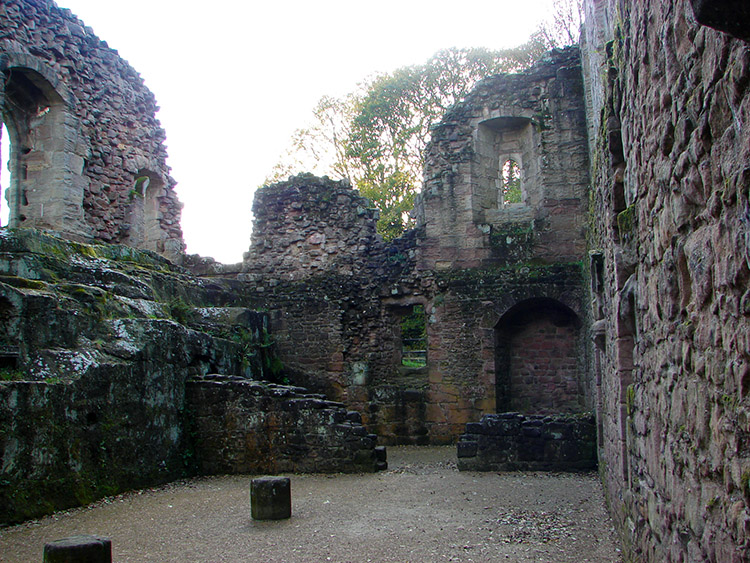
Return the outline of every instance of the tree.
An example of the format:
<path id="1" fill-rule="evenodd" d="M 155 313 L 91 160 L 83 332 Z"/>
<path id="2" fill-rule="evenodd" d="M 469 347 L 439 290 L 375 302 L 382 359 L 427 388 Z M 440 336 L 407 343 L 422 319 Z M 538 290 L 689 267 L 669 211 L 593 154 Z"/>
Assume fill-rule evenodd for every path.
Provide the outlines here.
<path id="1" fill-rule="evenodd" d="M 551 15 L 542 25 L 540 29 L 543 39 L 550 49 L 563 47 L 576 44 L 578 43 L 583 21 L 583 0 L 553 0 L 553 7 Z"/>
<path id="2" fill-rule="evenodd" d="M 266 181 L 273 182 L 295 173 L 310 171 L 316 174 L 347 178 L 380 212 L 378 231 L 387 239 L 396 238 L 412 224 L 408 214 L 421 187 L 424 149 L 429 140 L 431 127 L 438 122 L 449 108 L 468 94 L 480 79 L 497 73 L 518 71 L 529 66 L 549 48 L 549 39 L 541 29 L 525 44 L 517 48 L 498 51 L 483 49 L 448 49 L 437 52 L 423 65 L 399 68 L 391 73 L 378 75 L 364 83 L 358 91 L 341 99 L 323 97 L 315 109 L 313 125 L 295 132 L 291 147 Z"/>

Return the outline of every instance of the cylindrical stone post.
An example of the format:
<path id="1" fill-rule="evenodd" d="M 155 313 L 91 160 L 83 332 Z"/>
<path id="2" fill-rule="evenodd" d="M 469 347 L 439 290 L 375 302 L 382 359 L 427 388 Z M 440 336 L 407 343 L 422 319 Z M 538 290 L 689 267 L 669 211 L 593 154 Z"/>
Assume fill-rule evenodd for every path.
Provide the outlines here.
<path id="1" fill-rule="evenodd" d="M 287 477 L 261 477 L 252 479 L 250 495 L 251 499 L 251 514 L 253 519 L 258 520 L 275 520 L 291 518 L 291 492 L 290 479 Z"/>
<path id="2" fill-rule="evenodd" d="M 44 563 L 112 563 L 111 539 L 90 535 L 79 535 L 53 541 L 45 544 L 43 560 Z"/>

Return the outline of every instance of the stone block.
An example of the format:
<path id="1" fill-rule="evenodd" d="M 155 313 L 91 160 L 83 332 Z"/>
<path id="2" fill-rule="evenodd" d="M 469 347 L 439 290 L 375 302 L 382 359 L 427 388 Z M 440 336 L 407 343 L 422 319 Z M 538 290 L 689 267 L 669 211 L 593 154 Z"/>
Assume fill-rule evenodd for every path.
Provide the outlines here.
<path id="1" fill-rule="evenodd" d="M 377 446 L 374 448 L 376 460 L 379 462 L 386 462 L 387 460 L 387 451 L 385 446 Z"/>
<path id="2" fill-rule="evenodd" d="M 79 535 L 53 541 L 45 544 L 43 559 L 44 563 L 112 563 L 111 539 L 90 535 Z"/>
<path id="3" fill-rule="evenodd" d="M 460 458 L 474 457 L 477 455 L 478 447 L 478 443 L 475 441 L 465 441 L 457 443 L 457 457 Z"/>
<path id="4" fill-rule="evenodd" d="M 250 498 L 251 502 L 251 514 L 253 519 L 258 520 L 277 520 L 291 518 L 291 486 L 289 477 L 261 477 L 252 479 L 251 484 Z"/>

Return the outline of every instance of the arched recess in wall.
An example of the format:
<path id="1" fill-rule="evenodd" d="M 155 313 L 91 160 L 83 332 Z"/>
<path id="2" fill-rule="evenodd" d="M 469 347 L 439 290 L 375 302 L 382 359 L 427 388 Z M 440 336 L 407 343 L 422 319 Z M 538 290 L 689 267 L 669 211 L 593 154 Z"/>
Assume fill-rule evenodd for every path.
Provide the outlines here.
<path id="1" fill-rule="evenodd" d="M 2 86 L 0 99 L 2 120 L 6 127 L 10 143 L 9 160 L 10 176 L 6 201 L 0 203 L 9 207 L 8 224 L 12 227 L 29 227 L 53 231 L 75 238 L 86 239 L 88 231 L 83 223 L 83 195 L 86 182 L 83 176 L 85 160 L 68 148 L 77 138 L 76 119 L 70 112 L 66 102 L 54 86 L 37 70 L 21 66 L 8 66 L 2 72 Z"/>
<path id="2" fill-rule="evenodd" d="M 584 401 L 581 382 L 584 371 L 581 335 L 581 321 L 574 311 L 559 301 L 549 298 L 533 298 L 517 303 L 502 316 L 495 328 L 496 403 L 498 412 L 516 411 L 531 414 L 573 413 L 583 411 Z"/>
<path id="3" fill-rule="evenodd" d="M 135 175 L 130 193 L 131 204 L 129 225 L 130 229 L 127 243 L 132 247 L 159 252 L 163 252 L 163 233 L 160 223 L 160 199 L 164 194 L 164 181 L 159 174 L 147 169 L 142 169 Z"/>
<path id="4" fill-rule="evenodd" d="M 475 141 L 476 167 L 476 194 L 478 198 L 478 208 L 484 211 L 486 221 L 492 223 L 500 220 L 507 221 L 504 213 L 519 211 L 515 208 L 538 204 L 540 197 L 537 192 L 539 169 L 534 127 L 530 118 L 502 116 L 484 121 L 478 125 Z"/>

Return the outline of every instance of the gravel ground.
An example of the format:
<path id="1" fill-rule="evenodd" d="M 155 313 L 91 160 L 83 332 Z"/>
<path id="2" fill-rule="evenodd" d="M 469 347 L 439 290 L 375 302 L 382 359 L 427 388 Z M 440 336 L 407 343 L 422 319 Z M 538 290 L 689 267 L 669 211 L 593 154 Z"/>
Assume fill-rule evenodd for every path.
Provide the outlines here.
<path id="1" fill-rule="evenodd" d="M 390 470 L 376 474 L 354 475 L 292 475 L 293 518 L 284 521 L 260 522 L 251 520 L 249 506 L 249 476 L 199 478 L 106 499 L 89 507 L 68 511 L 17 526 L 0 529 L 0 562 L 41 562 L 44 542 L 79 534 L 96 534 L 112 538 L 114 562 L 391 562 L 492 561 L 533 562 L 622 562 L 611 520 L 605 511 L 601 486 L 594 474 L 498 473 L 457 472 L 454 447 L 388 447 Z"/>

